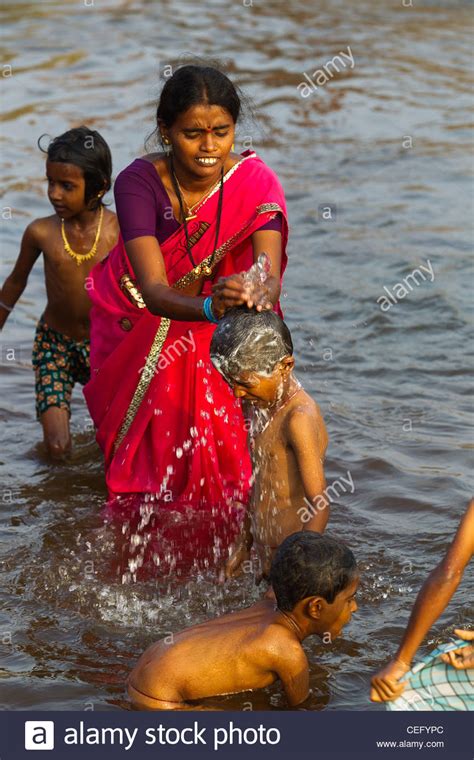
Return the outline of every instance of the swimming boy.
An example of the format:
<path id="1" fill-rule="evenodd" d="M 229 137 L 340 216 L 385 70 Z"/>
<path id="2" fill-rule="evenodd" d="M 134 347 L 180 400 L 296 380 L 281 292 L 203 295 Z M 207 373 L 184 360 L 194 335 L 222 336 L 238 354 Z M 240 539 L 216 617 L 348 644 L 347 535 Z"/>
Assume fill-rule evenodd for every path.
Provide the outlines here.
<path id="1" fill-rule="evenodd" d="M 271 570 L 271 580 L 276 600 L 264 599 L 248 608 L 191 627 L 175 635 L 171 644 L 160 641 L 151 645 L 141 657 L 129 677 L 128 686 L 129 695 L 136 708 L 144 710 L 187 710 L 207 708 L 193 706 L 188 702 L 214 696 L 264 688 L 280 678 L 290 705 L 295 706 L 304 701 L 309 694 L 309 667 L 301 642 L 308 636 L 316 634 L 329 642 L 339 635 L 357 608 L 355 596 L 359 581 L 356 561 L 351 551 L 338 540 L 315 533 L 301 531 L 285 539 L 276 553 Z"/>
<path id="2" fill-rule="evenodd" d="M 29 224 L 24 233 L 19 256 L 0 293 L 0 330 L 24 290 L 31 270 L 39 255 L 43 252 L 47 300 L 46 308 L 37 325 L 33 353 L 36 384 L 36 411 L 43 428 L 44 441 L 48 452 L 53 458 L 62 458 L 71 446 L 69 425 L 71 392 L 75 382 L 86 383 L 89 378 L 89 311 L 91 305 L 87 294 L 86 279 L 93 266 L 104 257 L 116 243 L 119 230 L 115 214 L 104 207 L 102 199 L 111 186 L 112 161 L 109 148 L 99 133 L 83 126 L 69 131 L 52 140 L 47 150 L 46 171 L 49 199 L 55 210 L 53 215 L 35 220 Z"/>
<path id="3" fill-rule="evenodd" d="M 328 436 L 319 407 L 304 390 L 293 374 L 294 362 L 291 335 L 283 320 L 274 312 L 237 307 L 228 311 L 217 325 L 211 344 L 211 361 L 234 391 L 234 396 L 241 398 L 249 426 L 249 440 L 253 469 L 253 484 L 250 502 L 250 510 L 244 523 L 243 533 L 233 549 L 225 571 L 227 577 L 238 574 L 254 542 L 261 565 L 261 574 L 267 578 L 274 551 L 285 537 L 301 529 L 323 532 L 329 516 L 329 503 L 325 496 L 324 458 L 328 442 Z"/>

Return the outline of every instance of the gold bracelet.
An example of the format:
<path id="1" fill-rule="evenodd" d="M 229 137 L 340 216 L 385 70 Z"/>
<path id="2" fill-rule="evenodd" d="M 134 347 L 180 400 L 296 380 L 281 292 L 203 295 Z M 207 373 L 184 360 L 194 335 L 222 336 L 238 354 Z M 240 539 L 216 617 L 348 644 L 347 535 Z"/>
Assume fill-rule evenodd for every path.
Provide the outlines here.
<path id="1" fill-rule="evenodd" d="M 121 277 L 120 282 L 120 286 L 122 290 L 125 294 L 130 296 L 133 301 L 134 305 L 141 309 L 146 308 L 146 305 L 141 294 L 136 285 L 129 275 L 126 274 Z"/>

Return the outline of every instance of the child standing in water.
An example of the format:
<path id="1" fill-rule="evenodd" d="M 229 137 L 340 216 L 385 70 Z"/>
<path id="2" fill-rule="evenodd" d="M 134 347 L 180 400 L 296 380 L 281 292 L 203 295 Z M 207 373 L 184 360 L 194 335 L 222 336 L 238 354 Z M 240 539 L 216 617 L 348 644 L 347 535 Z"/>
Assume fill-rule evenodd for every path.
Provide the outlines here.
<path id="1" fill-rule="evenodd" d="M 323 463 L 328 441 L 328 436 L 319 407 L 305 391 L 293 374 L 294 362 L 291 335 L 283 320 L 273 311 L 258 311 L 239 308 L 229 310 L 217 325 L 211 344 L 211 361 L 232 388 L 236 397 L 241 398 L 249 426 L 249 440 L 253 469 L 253 484 L 250 505 L 242 536 L 235 546 L 226 567 L 226 576 L 231 577 L 239 572 L 254 542 L 260 562 L 263 577 L 267 577 L 275 550 L 288 535 L 303 529 L 323 532 L 329 516 L 329 504 L 324 494 L 325 482 Z"/>
<path id="2" fill-rule="evenodd" d="M 112 159 L 108 146 L 99 133 L 83 126 L 68 131 L 52 140 L 47 150 L 46 171 L 49 199 L 55 210 L 53 215 L 35 220 L 29 224 L 23 235 L 19 257 L 0 291 L 0 330 L 25 288 L 30 272 L 38 257 L 43 253 L 47 302 L 46 308 L 37 325 L 33 353 L 36 387 L 36 411 L 43 428 L 44 441 L 48 452 L 54 459 L 62 458 L 71 447 L 69 423 L 71 393 L 75 382 L 86 383 L 89 378 L 89 313 L 91 305 L 87 293 L 85 280 L 93 266 L 104 257 L 116 243 L 119 230 L 115 214 L 104 207 L 102 199 L 111 186 Z"/>
<path id="3" fill-rule="evenodd" d="M 249 607 L 191 627 L 172 636 L 172 644 L 162 640 L 151 645 L 140 658 L 129 678 L 128 691 L 135 708 L 143 710 L 193 710 L 207 708 L 190 705 L 188 701 L 264 688 L 281 679 L 290 706 L 297 706 L 309 696 L 309 665 L 301 643 L 307 636 L 318 635 L 327 643 L 338 637 L 357 609 L 355 598 L 359 582 L 359 576 L 354 555 L 344 544 L 332 538 L 313 533 L 300 531 L 286 539 L 276 553 L 271 569 L 271 582 L 276 600 L 264 599 Z"/>

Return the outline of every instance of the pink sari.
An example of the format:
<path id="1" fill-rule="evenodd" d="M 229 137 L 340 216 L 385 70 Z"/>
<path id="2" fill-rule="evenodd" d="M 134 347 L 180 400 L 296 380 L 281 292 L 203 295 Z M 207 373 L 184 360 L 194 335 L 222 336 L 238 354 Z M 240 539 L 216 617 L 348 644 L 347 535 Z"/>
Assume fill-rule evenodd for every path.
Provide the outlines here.
<path id="1" fill-rule="evenodd" d="M 134 284 L 135 277 L 121 238 L 112 251 L 91 273 L 93 285 L 89 292 L 93 305 L 91 313 L 91 379 L 83 391 L 97 431 L 97 440 L 104 453 L 110 514 L 120 521 L 127 520 L 133 529 L 148 530 L 139 566 L 149 554 L 155 560 L 166 545 L 185 566 L 197 560 L 206 566 L 220 560 L 239 528 L 241 514 L 237 505 L 247 501 L 251 471 L 241 405 L 209 360 L 209 347 L 215 325 L 207 322 L 173 321 L 150 314 Z M 254 262 L 250 235 L 280 212 L 283 218 L 281 275 L 286 265 L 287 222 L 284 195 L 276 175 L 250 150 L 241 161 L 226 174 L 220 238 L 209 279 L 205 279 L 201 294 L 208 294 L 215 279 L 245 270 Z M 179 290 L 200 277 L 202 266 L 209 265 L 214 243 L 218 191 L 214 191 L 197 211 L 197 218 L 188 223 L 195 269 L 188 258 L 183 225 L 160 246 L 170 286 Z"/>

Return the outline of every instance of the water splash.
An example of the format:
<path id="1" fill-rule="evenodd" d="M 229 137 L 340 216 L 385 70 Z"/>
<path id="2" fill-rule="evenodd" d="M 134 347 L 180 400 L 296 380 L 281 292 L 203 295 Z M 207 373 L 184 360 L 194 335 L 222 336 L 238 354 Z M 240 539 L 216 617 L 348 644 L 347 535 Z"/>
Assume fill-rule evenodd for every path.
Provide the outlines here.
<path id="1" fill-rule="evenodd" d="M 245 284 L 250 292 L 250 296 L 254 302 L 255 306 L 263 306 L 268 302 L 268 298 L 264 293 L 254 299 L 254 294 L 259 291 L 269 277 L 271 269 L 271 263 L 267 254 L 262 252 L 255 263 L 244 273 L 243 278 Z"/>

